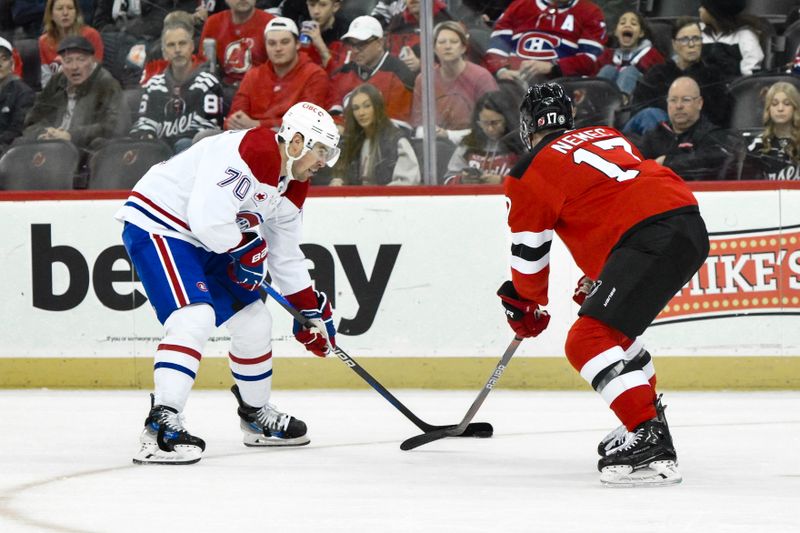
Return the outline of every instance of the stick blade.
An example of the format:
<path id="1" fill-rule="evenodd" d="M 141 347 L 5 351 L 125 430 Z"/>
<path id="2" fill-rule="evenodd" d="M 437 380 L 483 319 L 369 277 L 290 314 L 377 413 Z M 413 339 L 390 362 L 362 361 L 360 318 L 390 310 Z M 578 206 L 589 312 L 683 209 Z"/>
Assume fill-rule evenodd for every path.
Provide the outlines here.
<path id="1" fill-rule="evenodd" d="M 400 448 L 401 450 L 406 451 L 412 450 L 418 447 L 431 442 L 442 439 L 448 436 L 448 432 L 457 426 L 449 426 L 444 428 L 421 434 L 407 439 L 401 443 Z"/>

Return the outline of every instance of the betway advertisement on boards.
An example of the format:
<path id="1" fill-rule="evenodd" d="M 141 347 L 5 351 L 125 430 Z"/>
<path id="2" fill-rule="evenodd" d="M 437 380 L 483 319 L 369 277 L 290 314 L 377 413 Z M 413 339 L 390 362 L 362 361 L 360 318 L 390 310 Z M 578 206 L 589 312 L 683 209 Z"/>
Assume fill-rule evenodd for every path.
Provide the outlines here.
<path id="1" fill-rule="evenodd" d="M 509 238 L 505 221 L 505 201 L 500 194 L 471 195 L 312 197 L 305 204 L 303 248 L 315 286 L 331 296 L 340 343 L 352 354 L 381 357 L 470 356 L 497 357 L 511 337 L 494 291 L 508 275 Z M 0 357 L 151 357 L 162 333 L 120 242 L 121 225 L 112 219 L 121 199 L 0 201 L 0 262 L 6 291 L 0 322 Z M 650 351 L 674 355 L 800 355 L 800 189 L 697 193 L 711 236 L 711 253 L 704 267 L 662 312 L 645 335 Z M 577 307 L 569 298 L 580 274 L 560 241 L 551 249 L 550 326 L 538 339 L 522 344 L 521 356 L 561 356 L 568 328 L 575 319 Z M 308 356 L 291 337 L 291 318 L 272 301 L 274 351 L 284 356 Z M 224 356 L 227 352 L 227 329 L 220 327 L 207 345 L 206 356 Z"/>

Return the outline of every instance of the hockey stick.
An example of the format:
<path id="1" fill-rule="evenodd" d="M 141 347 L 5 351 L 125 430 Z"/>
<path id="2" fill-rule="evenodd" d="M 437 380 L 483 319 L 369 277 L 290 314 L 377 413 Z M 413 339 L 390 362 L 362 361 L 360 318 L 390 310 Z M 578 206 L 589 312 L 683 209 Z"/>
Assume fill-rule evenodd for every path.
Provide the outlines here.
<path id="1" fill-rule="evenodd" d="M 446 429 L 454 426 L 437 426 L 426 423 L 414 414 L 340 347 L 336 346 L 332 349 L 339 359 L 343 362 L 420 429 L 426 433 Z M 265 280 L 261 285 L 267 293 L 297 320 L 305 328 L 318 328 L 308 318 L 297 310 L 283 295 L 278 292 Z M 465 427 L 459 436 L 488 438 L 492 436 L 493 428 L 491 424 L 484 422 L 475 422 Z"/>
<path id="2" fill-rule="evenodd" d="M 515 336 L 499 361 L 493 373 L 477 397 L 460 423 L 456 426 L 445 427 L 421 434 L 410 438 L 401 443 L 401 450 L 408 451 L 433 441 L 452 436 L 462 436 L 463 432 L 469 427 L 471 421 L 481 406 L 488 394 L 497 383 L 505 370 L 509 362 L 523 339 L 519 337 Z"/>

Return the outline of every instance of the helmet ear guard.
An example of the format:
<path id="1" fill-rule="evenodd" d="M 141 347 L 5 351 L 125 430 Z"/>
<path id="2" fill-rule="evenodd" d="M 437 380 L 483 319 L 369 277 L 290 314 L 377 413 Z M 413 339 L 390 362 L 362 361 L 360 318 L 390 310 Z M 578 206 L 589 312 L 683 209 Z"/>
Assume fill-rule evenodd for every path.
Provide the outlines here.
<path id="1" fill-rule="evenodd" d="M 573 107 L 571 98 L 567 95 L 563 87 L 556 83 L 533 84 L 528 90 L 520 106 L 520 136 L 523 143 L 529 151 L 533 148 L 530 143 L 530 135 L 546 129 L 572 129 L 574 126 Z"/>

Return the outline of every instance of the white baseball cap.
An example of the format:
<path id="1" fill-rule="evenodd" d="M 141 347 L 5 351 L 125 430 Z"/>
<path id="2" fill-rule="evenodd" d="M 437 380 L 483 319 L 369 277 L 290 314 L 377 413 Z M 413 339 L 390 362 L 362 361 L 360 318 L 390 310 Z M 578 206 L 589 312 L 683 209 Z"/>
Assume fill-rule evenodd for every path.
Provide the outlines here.
<path id="1" fill-rule="evenodd" d="M 365 15 L 357 17 L 352 21 L 346 34 L 342 36 L 342 40 L 352 39 L 360 41 L 366 41 L 374 37 L 381 38 L 384 34 L 383 29 L 379 21 L 374 17 Z"/>
<path id="2" fill-rule="evenodd" d="M 269 21 L 265 28 L 264 32 L 265 36 L 269 31 L 288 31 L 292 33 L 296 36 L 299 36 L 299 32 L 296 23 L 292 19 L 285 17 L 275 17 Z"/>
<path id="3" fill-rule="evenodd" d="M 13 55 L 13 47 L 11 43 L 7 40 L 4 38 L 0 37 L 0 48 L 7 50 L 9 53 Z"/>

